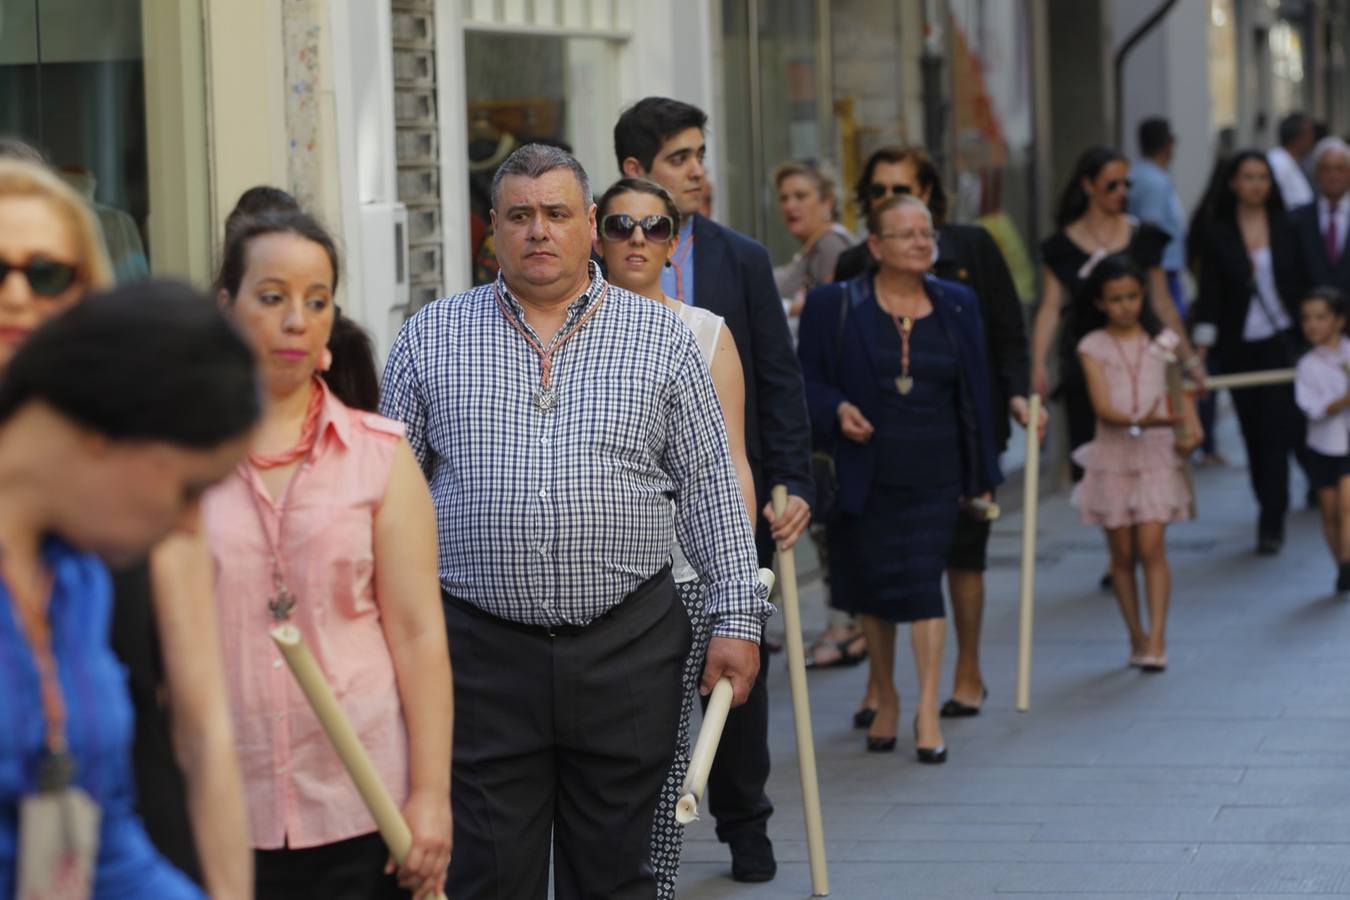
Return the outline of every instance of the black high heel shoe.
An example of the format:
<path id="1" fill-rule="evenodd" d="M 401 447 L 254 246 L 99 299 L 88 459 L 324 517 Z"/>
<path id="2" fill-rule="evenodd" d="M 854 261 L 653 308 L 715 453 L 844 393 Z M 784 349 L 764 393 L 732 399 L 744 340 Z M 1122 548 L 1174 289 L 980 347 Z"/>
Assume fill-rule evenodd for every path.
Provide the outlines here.
<path id="1" fill-rule="evenodd" d="M 870 753 L 894 752 L 897 742 L 896 736 L 884 737 L 876 737 L 869 735 L 866 740 L 866 750 Z"/>
<path id="2" fill-rule="evenodd" d="M 865 729 L 870 728 L 875 719 L 878 712 L 876 708 L 866 706 L 854 712 L 852 720 L 854 729 Z"/>
<path id="3" fill-rule="evenodd" d="M 925 764 L 944 764 L 947 759 L 947 751 L 945 744 L 932 748 L 918 747 L 918 723 L 916 714 L 914 721 L 914 731 L 916 748 L 916 755 L 919 762 Z"/>

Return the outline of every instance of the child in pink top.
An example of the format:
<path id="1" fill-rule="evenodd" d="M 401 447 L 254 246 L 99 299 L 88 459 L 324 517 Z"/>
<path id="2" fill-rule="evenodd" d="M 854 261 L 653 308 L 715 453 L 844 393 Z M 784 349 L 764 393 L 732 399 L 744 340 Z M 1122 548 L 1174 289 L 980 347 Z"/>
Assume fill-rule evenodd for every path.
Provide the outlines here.
<path id="1" fill-rule="evenodd" d="M 1335 587 L 1338 592 L 1350 590 L 1350 373 L 1350 338 L 1345 337 L 1346 303 L 1341 293 L 1333 287 L 1320 287 L 1311 291 L 1300 303 L 1300 319 L 1304 335 L 1313 348 L 1298 361 L 1295 384 L 1295 400 L 1308 419 L 1306 468 L 1319 500 L 1326 539 L 1334 561 L 1338 564 L 1338 576 Z"/>
<path id="2" fill-rule="evenodd" d="M 1171 577 L 1165 553 L 1164 531 L 1167 524 L 1187 518 L 1190 498 L 1182 471 L 1183 456 L 1200 443 L 1202 431 L 1192 402 L 1185 400 L 1183 410 L 1170 410 L 1166 387 L 1166 365 L 1178 338 L 1168 330 L 1152 338 L 1143 321 L 1145 286 L 1143 275 L 1132 261 L 1120 255 L 1100 260 L 1085 286 L 1106 325 L 1087 334 L 1077 346 L 1097 420 L 1094 439 L 1074 451 L 1074 460 L 1086 471 L 1072 498 L 1086 523 L 1104 526 L 1110 552 L 1112 584 L 1131 640 L 1130 665 L 1155 673 L 1166 669 L 1165 628 Z M 1142 566 L 1148 603 L 1149 631 L 1143 628 L 1135 576 L 1136 565 Z M 1186 423 L 1184 439 L 1173 435 L 1178 422 Z"/>

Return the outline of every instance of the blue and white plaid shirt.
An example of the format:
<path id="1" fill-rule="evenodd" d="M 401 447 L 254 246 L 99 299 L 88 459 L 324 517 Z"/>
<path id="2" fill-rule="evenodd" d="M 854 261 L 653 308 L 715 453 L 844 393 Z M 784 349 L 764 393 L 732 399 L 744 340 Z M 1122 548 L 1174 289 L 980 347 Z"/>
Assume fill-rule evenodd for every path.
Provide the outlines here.
<path id="1" fill-rule="evenodd" d="M 614 606 L 668 563 L 675 536 L 705 584 L 705 602 L 717 635 L 759 642 L 763 623 L 774 610 L 759 584 L 754 540 L 728 450 L 722 414 L 709 373 L 690 330 L 661 304 L 611 285 L 601 308 L 554 356 L 552 375 L 558 407 L 545 415 L 533 406 L 541 370 L 539 357 L 499 310 L 491 284 L 427 305 L 405 323 L 390 352 L 384 376 L 381 412 L 406 424 L 408 439 L 429 481 L 439 523 L 440 580 L 444 590 L 500 618 L 535 625 L 585 625 Z M 606 286 L 595 266 L 589 289 L 570 306 L 559 335 L 564 335 Z M 507 305 L 526 329 L 523 309 L 501 282 Z"/>

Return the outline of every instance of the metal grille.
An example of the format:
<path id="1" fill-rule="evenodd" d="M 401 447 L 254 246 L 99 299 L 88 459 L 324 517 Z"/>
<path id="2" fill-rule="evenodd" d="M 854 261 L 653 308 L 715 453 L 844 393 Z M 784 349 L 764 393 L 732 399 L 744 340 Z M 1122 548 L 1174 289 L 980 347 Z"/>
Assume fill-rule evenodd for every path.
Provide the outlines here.
<path id="1" fill-rule="evenodd" d="M 440 168 L 436 73 L 434 0 L 392 0 L 392 25 L 398 197 L 408 210 L 410 309 L 414 310 L 445 293 L 441 213 Z"/>

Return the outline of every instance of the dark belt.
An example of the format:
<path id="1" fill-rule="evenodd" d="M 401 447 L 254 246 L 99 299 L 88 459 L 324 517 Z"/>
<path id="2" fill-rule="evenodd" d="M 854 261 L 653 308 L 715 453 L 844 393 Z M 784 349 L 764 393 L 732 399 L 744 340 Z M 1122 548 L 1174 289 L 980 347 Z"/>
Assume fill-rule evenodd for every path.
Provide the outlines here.
<path id="1" fill-rule="evenodd" d="M 514 631 L 533 636 L 557 637 L 578 635 L 595 625 L 611 617 L 626 604 L 639 601 L 654 588 L 670 577 L 671 566 L 667 564 L 653 576 L 645 581 L 616 604 L 585 625 L 564 624 L 558 625 L 539 625 L 519 622 L 494 615 L 468 601 L 450 594 L 442 588 L 442 597 L 444 603 L 470 616 Z"/>

